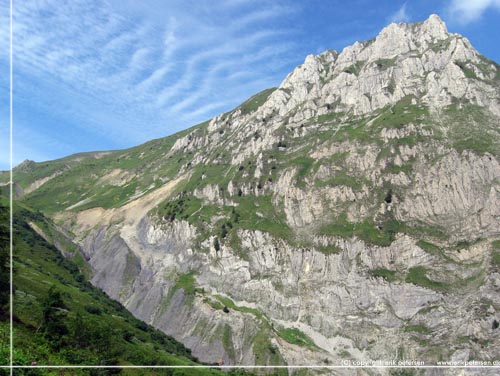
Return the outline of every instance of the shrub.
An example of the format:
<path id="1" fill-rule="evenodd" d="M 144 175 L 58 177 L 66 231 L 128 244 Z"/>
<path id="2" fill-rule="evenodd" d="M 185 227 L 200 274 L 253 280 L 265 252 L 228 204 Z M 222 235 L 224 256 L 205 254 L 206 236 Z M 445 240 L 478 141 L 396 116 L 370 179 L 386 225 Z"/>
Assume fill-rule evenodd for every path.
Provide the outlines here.
<path id="1" fill-rule="evenodd" d="M 102 313 L 101 309 L 97 307 L 91 306 L 85 306 L 85 310 L 89 313 L 96 315 L 101 315 Z"/>

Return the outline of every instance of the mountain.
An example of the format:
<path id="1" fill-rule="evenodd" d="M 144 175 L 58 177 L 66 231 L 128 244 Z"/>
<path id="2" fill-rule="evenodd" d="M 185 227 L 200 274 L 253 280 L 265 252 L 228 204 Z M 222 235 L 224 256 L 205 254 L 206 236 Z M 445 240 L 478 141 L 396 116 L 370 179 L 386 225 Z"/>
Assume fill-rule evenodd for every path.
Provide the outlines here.
<path id="1" fill-rule="evenodd" d="M 26 161 L 14 170 L 14 182 L 19 200 L 50 217 L 79 247 L 90 268 L 91 281 L 141 319 L 185 344 L 204 363 L 224 358 L 225 364 L 254 364 L 333 365 L 343 360 L 416 359 L 432 364 L 445 360 L 492 360 L 500 358 L 499 324 L 500 318 L 500 66 L 478 53 L 464 36 L 449 33 L 439 17 L 434 14 L 422 23 L 390 24 L 376 38 L 335 51 L 309 56 L 276 88 L 262 91 L 231 111 L 177 134 L 122 151 L 86 153 L 42 163 Z"/>

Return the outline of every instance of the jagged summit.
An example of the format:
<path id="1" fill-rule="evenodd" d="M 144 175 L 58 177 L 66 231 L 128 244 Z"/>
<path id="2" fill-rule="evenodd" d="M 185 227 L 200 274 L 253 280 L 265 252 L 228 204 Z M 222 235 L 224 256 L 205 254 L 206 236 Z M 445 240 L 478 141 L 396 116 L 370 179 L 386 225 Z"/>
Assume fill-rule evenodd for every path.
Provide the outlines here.
<path id="1" fill-rule="evenodd" d="M 434 40 L 439 39 L 443 39 L 447 38 L 450 34 L 447 29 L 445 22 L 436 14 L 431 14 L 428 19 L 422 22 L 408 23 L 409 22 L 392 23 L 387 26 L 380 31 L 379 36 L 390 33 L 395 29 L 399 29 L 399 32 L 403 31 L 413 33 L 419 36 L 426 36 Z"/>
<path id="2" fill-rule="evenodd" d="M 357 50 L 361 44 L 362 47 L 369 45 L 378 39 L 381 40 L 392 38 L 399 40 L 407 38 L 429 40 L 433 41 L 445 39 L 452 35 L 447 30 L 446 24 L 444 22 L 437 14 L 431 14 L 427 20 L 422 22 L 412 23 L 403 22 L 390 24 L 381 30 L 377 37 L 368 41 L 361 41 L 355 42 L 353 46 L 348 46 L 344 48 L 342 52 L 352 50 L 355 45 Z M 334 61 L 340 53 L 335 50 L 327 50 L 316 56 L 319 58 L 326 61 Z M 317 57 L 313 54 L 306 57 L 306 61 Z M 388 54 L 388 51 L 384 49 L 384 53 Z"/>
<path id="3" fill-rule="evenodd" d="M 356 114 L 368 113 L 390 104 L 394 104 L 406 96 L 411 95 L 420 99 L 432 108 L 442 108 L 457 99 L 463 98 L 475 104 L 487 107 L 496 114 L 500 114 L 497 104 L 500 96 L 498 86 L 492 83 L 498 76 L 498 67 L 480 55 L 471 45 L 467 39 L 457 34 L 452 34 L 447 31 L 445 23 L 436 15 L 431 15 L 426 21 L 419 23 L 407 23 L 391 24 L 382 30 L 376 38 L 365 42 L 357 42 L 343 49 L 341 53 L 329 51 L 316 56 L 312 55 L 307 56 L 304 63 L 287 76 L 277 91 L 270 96 L 268 102 L 263 106 L 264 116 L 278 109 L 280 115 L 285 116 L 301 105 L 301 113 L 305 107 L 311 116 L 320 115 L 330 112 L 352 112 Z"/>

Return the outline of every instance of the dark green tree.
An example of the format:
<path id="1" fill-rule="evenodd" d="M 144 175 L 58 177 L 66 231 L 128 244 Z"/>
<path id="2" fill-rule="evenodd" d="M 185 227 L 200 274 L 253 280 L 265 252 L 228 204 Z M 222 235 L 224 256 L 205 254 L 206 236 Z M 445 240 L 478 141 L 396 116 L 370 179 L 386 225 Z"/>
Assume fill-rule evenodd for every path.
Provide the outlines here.
<path id="1" fill-rule="evenodd" d="M 67 311 L 61 293 L 55 286 L 51 286 L 46 297 L 42 300 L 41 304 L 43 316 L 43 320 L 42 327 L 45 333 L 46 337 L 50 340 L 53 347 L 58 348 L 63 344 L 65 335 L 69 333 L 65 321 L 67 315 Z"/>

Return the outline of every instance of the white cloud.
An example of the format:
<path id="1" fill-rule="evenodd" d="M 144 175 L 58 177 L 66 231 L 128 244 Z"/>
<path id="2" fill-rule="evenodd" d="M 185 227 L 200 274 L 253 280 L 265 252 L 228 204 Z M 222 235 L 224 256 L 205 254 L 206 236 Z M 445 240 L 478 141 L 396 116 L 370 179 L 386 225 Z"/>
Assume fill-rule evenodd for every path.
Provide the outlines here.
<path id="1" fill-rule="evenodd" d="M 484 13 L 489 9 L 493 9 L 500 10 L 500 0 L 452 0 L 448 7 L 448 12 L 452 18 L 460 23 L 465 24 L 473 22 L 479 20 Z"/>
<path id="2" fill-rule="evenodd" d="M 181 92 L 184 91 L 195 89 L 200 81 L 204 81 L 207 75 L 213 78 L 213 73 L 217 71 L 217 67 L 222 64 L 240 69 L 243 65 L 241 59 L 244 54 L 257 51 L 262 50 L 271 37 L 275 37 L 281 33 L 277 31 L 267 30 L 253 32 L 243 37 L 233 37 L 222 45 L 216 45 L 211 48 L 194 53 L 186 62 L 186 68 L 180 78 L 173 83 L 165 86 L 157 96 L 157 103 L 161 106 L 170 104 L 172 100 L 176 100 Z M 206 72 L 200 69 L 201 63 L 208 67 Z"/>
<path id="3" fill-rule="evenodd" d="M 408 22 L 410 21 L 410 17 L 407 10 L 407 5 L 405 2 L 396 12 L 389 17 L 389 21 L 392 23 Z"/>
<path id="4" fill-rule="evenodd" d="M 224 72 L 224 77 L 227 81 L 235 71 L 237 74 L 241 70 L 229 59 L 218 63 L 214 66 L 210 67 L 202 79 L 198 87 L 187 95 L 184 99 L 175 103 L 170 109 L 174 112 L 181 113 L 201 100 L 208 97 L 212 88 L 216 87 L 216 82 L 220 77 L 222 72 Z M 274 56 L 283 52 L 285 52 L 291 48 L 289 45 L 283 44 L 282 46 L 265 48 L 253 54 L 242 54 L 238 61 L 239 65 L 247 67 L 254 65 L 263 60 L 269 59 Z M 248 81 L 244 84 L 248 87 Z"/>

